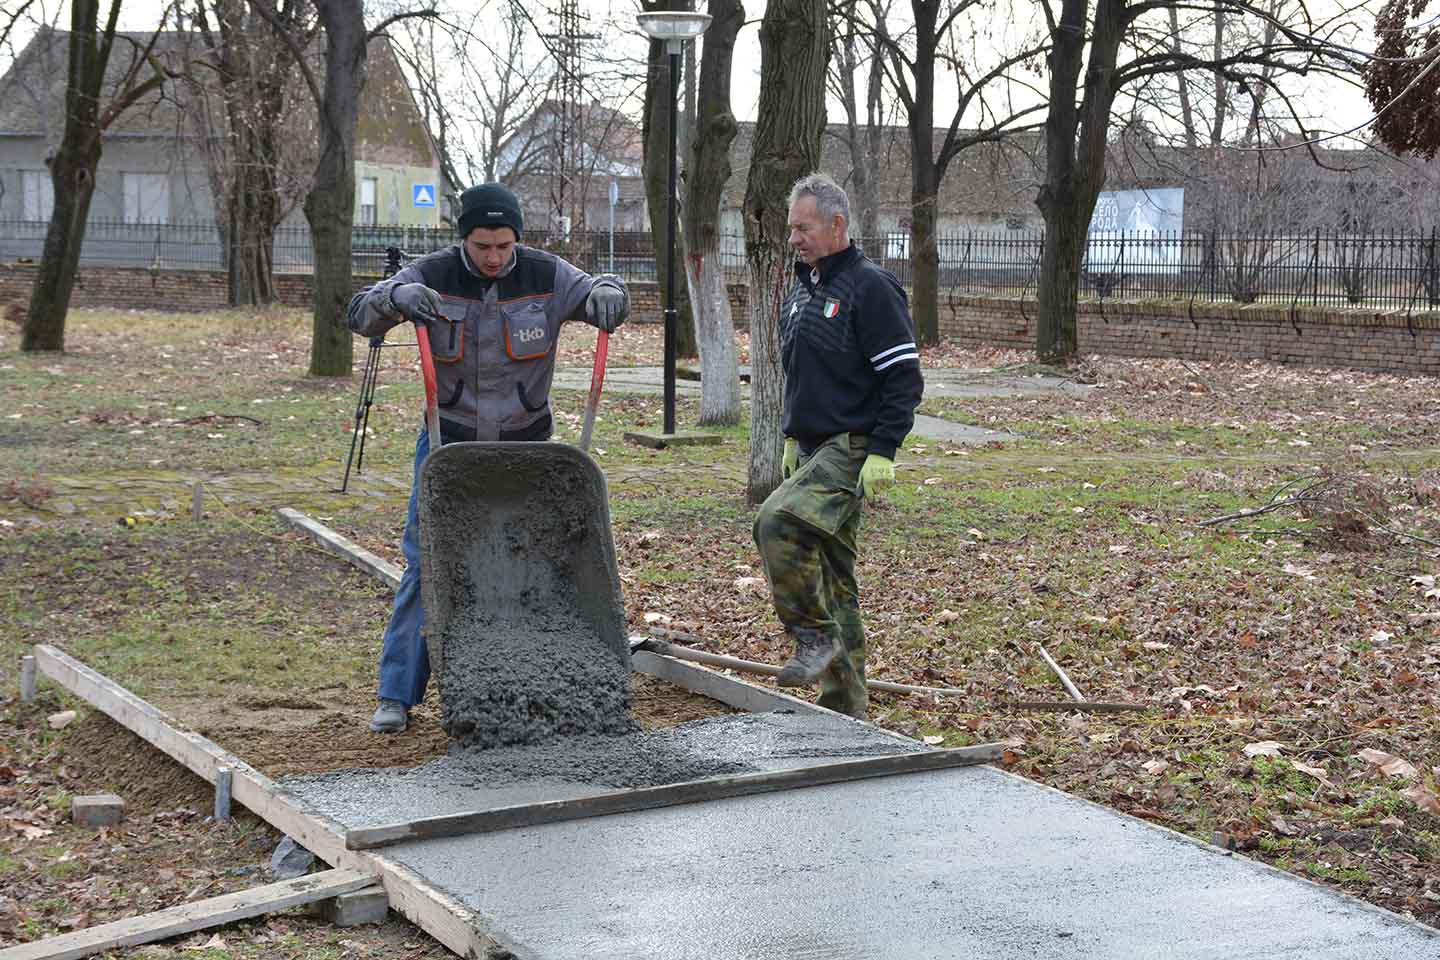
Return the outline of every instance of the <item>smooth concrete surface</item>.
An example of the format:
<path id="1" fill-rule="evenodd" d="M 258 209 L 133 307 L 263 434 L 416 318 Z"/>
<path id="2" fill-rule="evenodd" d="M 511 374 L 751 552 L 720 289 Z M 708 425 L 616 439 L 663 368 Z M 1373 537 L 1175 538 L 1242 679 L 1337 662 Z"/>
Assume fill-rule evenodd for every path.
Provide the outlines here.
<path id="1" fill-rule="evenodd" d="M 384 851 L 474 909 L 476 924 L 507 937 L 519 957 L 546 960 L 1179 960 L 1420 960 L 1440 957 L 1440 934 L 1272 869 L 983 766 L 844 784 L 476 836 L 405 844 Z"/>

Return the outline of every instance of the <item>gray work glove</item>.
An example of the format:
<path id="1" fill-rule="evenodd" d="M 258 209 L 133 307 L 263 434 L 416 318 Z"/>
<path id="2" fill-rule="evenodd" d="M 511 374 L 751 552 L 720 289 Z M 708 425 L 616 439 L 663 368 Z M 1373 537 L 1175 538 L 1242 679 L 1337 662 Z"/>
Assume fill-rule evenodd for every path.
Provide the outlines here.
<path id="1" fill-rule="evenodd" d="M 585 314 L 588 322 L 608 333 L 613 333 L 624 321 L 628 312 L 628 295 L 618 278 L 607 275 L 597 278 L 586 301 Z"/>
<path id="2" fill-rule="evenodd" d="M 391 289 L 390 298 L 394 310 L 412 322 L 424 321 L 428 316 L 439 315 L 443 304 L 442 297 L 438 292 L 419 282 L 399 284 Z"/>

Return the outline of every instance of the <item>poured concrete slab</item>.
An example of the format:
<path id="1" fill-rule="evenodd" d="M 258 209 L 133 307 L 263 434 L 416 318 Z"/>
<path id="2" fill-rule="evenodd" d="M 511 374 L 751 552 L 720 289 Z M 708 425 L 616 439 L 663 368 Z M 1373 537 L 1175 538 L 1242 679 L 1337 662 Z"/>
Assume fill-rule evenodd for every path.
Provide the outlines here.
<path id="1" fill-rule="evenodd" d="M 479 751 L 468 748 L 415 768 L 353 769 L 285 778 L 279 784 L 309 813 L 323 816 L 350 829 L 514 805 L 581 798 L 626 789 L 693 781 L 707 778 L 796 769 L 828 762 L 928 751 L 927 747 L 838 715 L 777 713 L 723 715 L 674 727 L 619 736 L 568 737 L 559 740 Z"/>
<path id="2" fill-rule="evenodd" d="M 844 784 L 483 835 L 396 845 L 385 855 L 414 870 L 474 911 L 474 922 L 514 943 L 517 956 L 549 960 L 957 960 L 1149 960 L 1411 960 L 1440 957 L 1440 934 L 1279 871 L 989 768 L 979 767 Z"/>

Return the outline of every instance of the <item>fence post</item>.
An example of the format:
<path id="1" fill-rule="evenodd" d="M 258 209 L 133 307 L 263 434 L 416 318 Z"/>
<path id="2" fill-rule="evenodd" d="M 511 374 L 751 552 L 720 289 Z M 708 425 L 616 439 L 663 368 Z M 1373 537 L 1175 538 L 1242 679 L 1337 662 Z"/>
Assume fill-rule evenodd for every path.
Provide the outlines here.
<path id="1" fill-rule="evenodd" d="M 1317 227 L 1312 258 L 1312 306 L 1318 305 L 1318 286 L 1319 264 L 1319 255 L 1321 239 L 1321 228 Z"/>

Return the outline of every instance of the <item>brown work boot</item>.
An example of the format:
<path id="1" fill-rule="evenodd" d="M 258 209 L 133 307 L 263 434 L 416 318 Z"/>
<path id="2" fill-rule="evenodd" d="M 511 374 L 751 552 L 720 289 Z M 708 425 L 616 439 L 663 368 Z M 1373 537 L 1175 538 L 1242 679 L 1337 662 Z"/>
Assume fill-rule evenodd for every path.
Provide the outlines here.
<path id="1" fill-rule="evenodd" d="M 814 685 L 841 652 L 841 646 L 838 640 L 819 630 L 808 628 L 792 628 L 788 630 L 794 638 L 796 646 L 795 654 L 781 669 L 776 681 L 780 686 L 799 687 Z"/>

